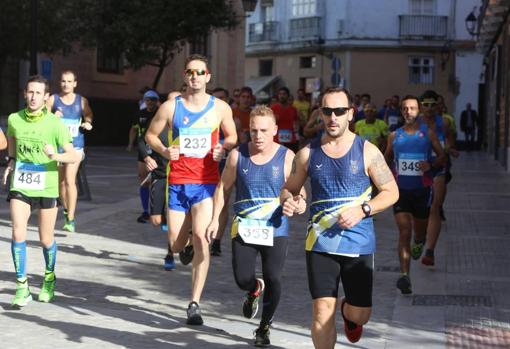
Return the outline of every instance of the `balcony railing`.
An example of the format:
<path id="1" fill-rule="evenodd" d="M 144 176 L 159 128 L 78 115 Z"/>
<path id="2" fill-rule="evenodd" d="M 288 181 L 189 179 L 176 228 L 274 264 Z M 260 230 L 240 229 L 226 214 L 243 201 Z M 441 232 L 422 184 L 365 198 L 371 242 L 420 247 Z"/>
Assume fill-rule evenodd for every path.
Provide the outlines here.
<path id="1" fill-rule="evenodd" d="M 400 38 L 422 38 L 445 39 L 447 38 L 448 16 L 422 15 L 400 15 L 399 18 Z"/>
<path id="2" fill-rule="evenodd" d="M 264 22 L 254 23 L 250 24 L 249 29 L 249 42 L 253 43 L 257 42 L 274 41 L 278 41 L 278 31 L 277 33 L 279 23 L 275 21 L 268 22 Z"/>
<path id="3" fill-rule="evenodd" d="M 320 37 L 322 37 L 321 22 L 321 17 L 304 17 L 306 18 L 290 19 L 289 38 L 292 39 L 310 39 Z"/>

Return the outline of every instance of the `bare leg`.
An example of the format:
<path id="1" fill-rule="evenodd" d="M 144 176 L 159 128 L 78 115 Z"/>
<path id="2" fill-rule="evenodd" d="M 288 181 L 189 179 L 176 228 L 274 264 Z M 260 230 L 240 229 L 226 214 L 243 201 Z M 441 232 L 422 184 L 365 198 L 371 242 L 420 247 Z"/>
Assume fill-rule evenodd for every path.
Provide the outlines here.
<path id="1" fill-rule="evenodd" d="M 65 177 L 65 192 L 64 196 L 66 197 L 65 201 L 68 214 L 69 221 L 74 221 L 77 202 L 78 192 L 76 184 L 76 178 L 80 165 L 80 161 L 75 163 L 69 163 L 64 165 Z"/>
<path id="2" fill-rule="evenodd" d="M 313 316 L 311 332 L 314 345 L 316 349 L 333 349 L 336 343 L 337 333 L 335 325 L 335 313 L 337 306 L 337 299 L 332 297 L 325 297 L 323 298 L 318 298 L 313 300 Z"/>

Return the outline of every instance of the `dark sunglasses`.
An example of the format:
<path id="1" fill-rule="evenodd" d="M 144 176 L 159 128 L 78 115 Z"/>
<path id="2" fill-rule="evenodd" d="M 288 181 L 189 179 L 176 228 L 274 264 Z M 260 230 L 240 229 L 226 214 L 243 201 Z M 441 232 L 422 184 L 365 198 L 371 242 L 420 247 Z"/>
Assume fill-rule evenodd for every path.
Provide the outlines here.
<path id="1" fill-rule="evenodd" d="M 198 76 L 200 76 L 208 74 L 208 71 L 203 69 L 186 69 L 185 72 L 186 75 L 189 76 L 193 76 L 195 73 Z"/>
<path id="2" fill-rule="evenodd" d="M 333 113 L 337 116 L 341 116 L 345 114 L 349 111 L 350 108 L 348 107 L 338 107 L 336 108 L 322 107 L 321 110 L 322 113 L 327 116 L 331 116 Z"/>
<path id="3" fill-rule="evenodd" d="M 436 103 L 422 102 L 422 104 L 421 102 L 422 106 L 430 108 L 434 107 L 438 104 Z"/>

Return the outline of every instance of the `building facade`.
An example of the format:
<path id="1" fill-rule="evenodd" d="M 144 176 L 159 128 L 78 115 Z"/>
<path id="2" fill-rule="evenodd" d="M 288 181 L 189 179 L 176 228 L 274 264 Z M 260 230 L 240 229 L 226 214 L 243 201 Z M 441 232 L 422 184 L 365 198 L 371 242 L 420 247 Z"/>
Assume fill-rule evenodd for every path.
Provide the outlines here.
<path id="1" fill-rule="evenodd" d="M 480 129 L 480 134 L 485 148 L 504 166 L 506 170 L 510 170 L 509 158 L 510 154 L 510 95 L 510 20 L 509 16 L 510 10 L 510 0 L 483 0 L 478 17 L 478 33 L 477 47 L 483 56 L 482 72 L 483 71 L 480 88 L 480 100 L 479 107 L 483 122 Z"/>
<path id="2" fill-rule="evenodd" d="M 255 11 L 247 18 L 246 41 L 246 78 L 260 98 L 266 98 L 282 85 L 288 86 L 293 93 L 299 88 L 305 88 L 308 94 L 332 85 L 345 86 L 354 94 L 369 93 L 377 106 L 382 106 L 385 99 L 394 95 L 419 94 L 428 89 L 434 89 L 444 97 L 450 113 L 459 116 L 466 102 L 478 100 L 478 86 L 481 56 L 475 51 L 474 42 L 466 31 L 464 20 L 478 0 L 394 0 L 390 1 L 366 0 L 260 0 Z"/>

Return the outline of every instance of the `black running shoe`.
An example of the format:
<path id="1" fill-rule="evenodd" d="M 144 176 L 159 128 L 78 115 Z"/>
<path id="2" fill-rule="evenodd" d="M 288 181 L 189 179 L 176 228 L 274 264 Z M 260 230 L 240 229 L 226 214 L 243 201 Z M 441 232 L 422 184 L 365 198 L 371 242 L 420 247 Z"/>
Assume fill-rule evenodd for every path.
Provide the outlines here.
<path id="1" fill-rule="evenodd" d="M 270 332 L 269 329 L 269 325 L 263 325 L 261 324 L 255 331 L 254 333 L 255 337 L 254 346 L 259 347 L 265 347 L 270 346 L 270 340 L 269 336 Z"/>
<path id="2" fill-rule="evenodd" d="M 179 256 L 180 260 L 183 265 L 187 265 L 192 262 L 194 254 L 193 247 L 193 245 L 187 245 L 180 253 L 179 251 Z"/>
<path id="3" fill-rule="evenodd" d="M 242 311 L 245 318 L 251 319 L 255 317 L 258 311 L 258 301 L 261 294 L 264 290 L 265 286 L 263 279 L 257 277 L 257 289 L 253 292 L 248 292 L 246 295 L 245 301 L 243 302 Z"/>
<path id="4" fill-rule="evenodd" d="M 147 222 L 150 218 L 149 214 L 144 212 L 145 213 L 143 213 L 137 218 L 137 222 L 140 223 L 147 223 Z"/>
<path id="5" fill-rule="evenodd" d="M 411 284 L 410 279 L 408 275 L 401 275 L 396 284 L 397 288 L 401 291 L 402 294 L 411 294 L 412 292 Z"/>
<path id="6" fill-rule="evenodd" d="M 189 305 L 187 311 L 187 322 L 185 322 L 189 325 L 201 325 L 203 324 L 203 320 L 201 314 L 201 312 L 199 306 L 196 302 L 192 301 Z"/>
<path id="7" fill-rule="evenodd" d="M 221 240 L 218 239 L 214 239 L 212 244 L 211 247 L 211 255 L 214 256 L 221 256 Z"/>

